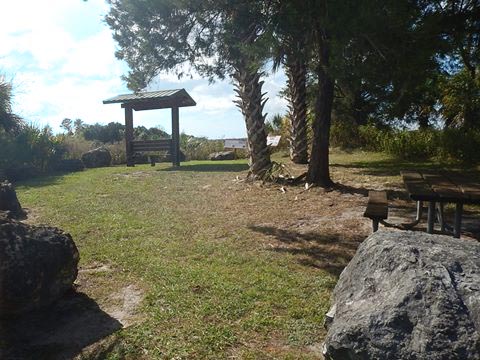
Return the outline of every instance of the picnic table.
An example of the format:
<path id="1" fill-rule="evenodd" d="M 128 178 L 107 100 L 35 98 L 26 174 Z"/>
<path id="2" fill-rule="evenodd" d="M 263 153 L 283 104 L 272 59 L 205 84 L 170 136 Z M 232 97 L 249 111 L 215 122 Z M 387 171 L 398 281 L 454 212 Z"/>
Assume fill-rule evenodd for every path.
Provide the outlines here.
<path id="1" fill-rule="evenodd" d="M 480 205 L 480 183 L 467 178 L 462 173 L 439 171 L 441 172 L 427 171 L 402 171 L 401 174 L 406 189 L 411 199 L 417 201 L 417 221 L 421 216 L 421 212 L 423 208 L 423 202 L 428 202 L 427 233 L 433 233 L 436 210 L 442 233 L 445 232 L 447 225 L 444 220 L 443 208 L 445 203 L 451 203 L 455 204 L 455 210 L 453 232 L 454 237 L 459 238 L 460 234 L 463 211 L 463 205 L 468 204 Z"/>

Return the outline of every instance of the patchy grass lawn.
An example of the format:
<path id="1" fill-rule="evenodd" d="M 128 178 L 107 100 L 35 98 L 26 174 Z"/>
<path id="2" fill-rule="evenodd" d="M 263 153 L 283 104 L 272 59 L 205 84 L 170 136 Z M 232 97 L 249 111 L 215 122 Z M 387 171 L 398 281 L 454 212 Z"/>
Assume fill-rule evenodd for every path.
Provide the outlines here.
<path id="1" fill-rule="evenodd" d="M 116 317 L 115 307 L 120 289 L 134 289 L 133 293 L 140 301 L 140 305 L 121 303 L 136 314 L 123 321 L 126 326 L 104 340 L 90 346 L 81 354 L 81 358 L 135 359 L 175 358 L 312 359 L 321 358 L 321 344 L 324 333 L 322 323 L 337 276 L 353 255 L 358 245 L 370 232 L 370 221 L 362 217 L 367 189 L 389 188 L 399 192 L 402 188 L 398 171 L 405 168 L 434 166 L 428 163 L 416 164 L 395 162 L 383 155 L 363 153 L 333 153 L 332 158 L 332 178 L 341 185 L 330 191 L 314 188 L 307 191 L 302 187 L 282 189 L 276 185 L 249 184 L 242 181 L 248 168 L 245 161 L 183 163 L 179 169 L 173 169 L 168 165 L 102 168 L 61 176 L 54 176 L 20 184 L 16 189 L 22 205 L 30 210 L 30 221 L 59 227 L 72 234 L 82 257 L 77 291 L 84 293 L 112 316 Z M 305 170 L 303 166 L 289 165 L 294 174 Z"/>

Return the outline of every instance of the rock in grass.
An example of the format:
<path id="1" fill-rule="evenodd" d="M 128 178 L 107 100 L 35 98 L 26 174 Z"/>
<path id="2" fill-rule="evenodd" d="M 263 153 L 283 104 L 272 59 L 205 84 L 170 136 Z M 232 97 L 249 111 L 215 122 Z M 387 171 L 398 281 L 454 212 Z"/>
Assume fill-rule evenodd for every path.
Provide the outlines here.
<path id="1" fill-rule="evenodd" d="M 390 232 L 378 231 L 368 238 L 361 244 L 355 256 L 342 273 L 333 293 L 333 306 L 330 313 L 330 323 L 324 345 L 325 359 L 480 359 L 480 245 L 476 242 L 416 232 Z"/>
<path id="2" fill-rule="evenodd" d="M 94 149 L 87 152 L 82 155 L 81 159 L 85 167 L 89 168 L 106 167 L 111 165 L 112 157 L 110 152 L 107 148 L 102 147 Z"/>
<path id="3" fill-rule="evenodd" d="M 9 217 L 15 218 L 17 219 L 25 217 L 25 213 L 21 206 L 19 202 L 15 191 L 11 183 L 5 181 L 0 183 L 0 211 L 8 212 Z"/>
<path id="4" fill-rule="evenodd" d="M 235 158 L 235 153 L 232 151 L 224 151 L 222 152 L 218 152 L 212 153 L 209 155 L 209 159 L 214 161 L 221 160 L 234 160 Z"/>
<path id="5" fill-rule="evenodd" d="M 17 315 L 46 306 L 60 298 L 66 291 L 70 289 L 78 273 L 77 267 L 79 259 L 79 253 L 70 235 L 56 228 L 43 226 L 32 226 L 0 215 L 0 317 L 7 317 Z"/>

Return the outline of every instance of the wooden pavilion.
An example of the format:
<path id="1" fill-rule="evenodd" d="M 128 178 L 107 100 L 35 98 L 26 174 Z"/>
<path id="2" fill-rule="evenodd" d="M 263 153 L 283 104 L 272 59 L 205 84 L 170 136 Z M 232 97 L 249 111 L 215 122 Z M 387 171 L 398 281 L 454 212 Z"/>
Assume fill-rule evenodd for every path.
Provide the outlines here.
<path id="1" fill-rule="evenodd" d="M 174 166 L 180 166 L 180 145 L 179 122 L 179 107 L 195 106 L 197 104 L 186 91 L 185 89 L 176 89 L 174 90 L 164 90 L 149 92 L 142 92 L 131 94 L 120 95 L 103 101 L 103 104 L 121 103 L 121 107 L 125 109 L 125 130 L 126 150 L 127 166 L 134 166 L 134 153 L 142 152 L 165 151 L 169 152 Z M 133 110 L 137 111 L 148 110 L 164 109 L 171 108 L 172 114 L 172 134 L 171 139 L 140 141 L 135 141 L 133 135 Z"/>

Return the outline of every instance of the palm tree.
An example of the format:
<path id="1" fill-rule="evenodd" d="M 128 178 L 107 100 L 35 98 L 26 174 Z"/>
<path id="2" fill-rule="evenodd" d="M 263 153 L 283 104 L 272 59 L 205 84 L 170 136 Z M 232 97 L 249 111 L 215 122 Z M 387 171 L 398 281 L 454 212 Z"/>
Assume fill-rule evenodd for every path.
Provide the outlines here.
<path id="1" fill-rule="evenodd" d="M 292 161 L 299 164 L 304 164 L 308 163 L 307 120 L 306 122 L 307 108 L 306 81 L 307 75 L 307 51 L 305 47 L 308 29 L 303 26 L 304 9 L 298 3 L 290 2 L 278 2 L 277 7 L 274 12 L 273 16 L 274 30 L 274 69 L 277 69 L 282 63 L 285 69 L 287 77 L 287 96 L 289 103 L 290 133 L 290 156 Z"/>
<path id="2" fill-rule="evenodd" d="M 176 71 L 179 76 L 183 75 L 182 65 L 188 63 L 190 67 L 211 81 L 218 78 L 232 77 L 238 98 L 236 102 L 244 117 L 247 131 L 250 156 L 250 177 L 255 179 L 264 177 L 272 166 L 266 142 L 263 109 L 266 100 L 262 92 L 262 69 L 266 51 L 264 46 L 259 44 L 264 26 L 266 3 L 250 0 L 239 2 L 214 2 L 190 0 L 180 2 L 175 0 L 146 0 L 142 2 L 134 2 L 123 0 L 109 0 L 111 7 L 106 19 L 120 48 L 116 55 L 128 63 L 131 71 L 127 78 L 129 86 L 142 87 L 162 71 Z"/>
<path id="3" fill-rule="evenodd" d="M 287 84 L 288 90 L 289 107 L 291 127 L 290 128 L 290 157 L 293 162 L 299 164 L 307 164 L 308 160 L 307 121 L 307 113 L 306 84 L 307 68 L 306 63 L 302 56 L 295 56 L 293 52 L 286 56 L 285 65 L 286 72 L 288 79 Z"/>
<path id="4" fill-rule="evenodd" d="M 0 76 L 0 129 L 4 129 L 6 131 L 13 131 L 17 129 L 20 125 L 21 119 L 16 115 L 12 113 L 12 84 L 6 80 L 4 76 Z"/>

